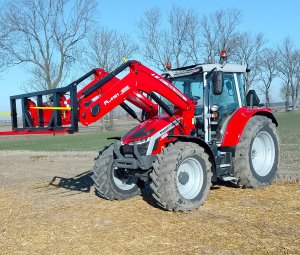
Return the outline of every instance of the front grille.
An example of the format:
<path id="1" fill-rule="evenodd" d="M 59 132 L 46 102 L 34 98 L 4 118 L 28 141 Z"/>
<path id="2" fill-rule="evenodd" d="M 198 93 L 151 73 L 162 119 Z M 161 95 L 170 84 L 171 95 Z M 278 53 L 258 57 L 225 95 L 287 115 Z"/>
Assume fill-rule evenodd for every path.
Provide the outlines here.
<path id="1" fill-rule="evenodd" d="M 138 144 L 137 146 L 139 154 L 143 156 L 146 155 L 149 144 L 149 142 L 144 142 L 146 143 Z"/>
<path id="2" fill-rule="evenodd" d="M 133 154 L 134 150 L 133 145 L 130 145 L 126 144 L 122 146 L 121 146 L 120 150 L 123 155 L 128 154 Z"/>
<path id="3" fill-rule="evenodd" d="M 126 145 L 122 145 L 120 149 L 121 154 L 124 155 L 129 154 L 133 155 L 134 153 L 134 145 L 124 144 Z M 137 143 L 137 148 L 139 153 L 141 156 L 145 156 L 146 155 L 149 144 L 149 142 L 144 142 L 146 143 L 138 144 Z"/>

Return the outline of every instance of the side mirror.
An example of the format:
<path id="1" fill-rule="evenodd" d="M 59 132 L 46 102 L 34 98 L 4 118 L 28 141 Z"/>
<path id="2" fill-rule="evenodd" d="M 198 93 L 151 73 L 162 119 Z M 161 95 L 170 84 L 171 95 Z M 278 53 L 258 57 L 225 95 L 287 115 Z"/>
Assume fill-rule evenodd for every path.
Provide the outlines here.
<path id="1" fill-rule="evenodd" d="M 258 96 L 257 95 L 255 90 L 249 90 L 246 96 L 246 105 L 250 107 L 251 108 L 255 107 L 259 107 L 260 103 L 260 100 Z"/>
<path id="2" fill-rule="evenodd" d="M 213 94 L 216 95 L 221 95 L 223 91 L 223 72 L 221 71 L 216 71 L 213 73 L 212 80 L 212 86 Z"/>

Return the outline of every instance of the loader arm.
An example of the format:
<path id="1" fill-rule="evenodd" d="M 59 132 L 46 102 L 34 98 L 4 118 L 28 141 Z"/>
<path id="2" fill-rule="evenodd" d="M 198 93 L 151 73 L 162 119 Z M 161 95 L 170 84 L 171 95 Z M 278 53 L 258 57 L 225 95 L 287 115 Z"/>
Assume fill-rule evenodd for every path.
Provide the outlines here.
<path id="1" fill-rule="evenodd" d="M 141 91 L 133 91 L 131 95 L 128 95 L 128 97 L 126 100 L 147 113 L 147 116 L 151 118 L 152 117 L 157 115 L 158 111 L 158 109 L 157 104 L 153 103 L 150 99 L 143 95 Z M 77 95 L 78 102 L 88 105 L 92 102 L 94 98 L 98 97 L 102 93 L 102 89 L 100 88 L 95 90 L 90 94 L 83 100 L 80 99 L 82 98 L 84 93 L 102 79 L 106 77 L 109 73 L 104 70 L 100 68 L 97 69 L 94 69 L 94 79 L 87 85 L 78 92 Z M 117 77 L 113 77 L 109 82 L 109 86 L 113 86 L 120 81 Z M 82 119 L 81 119 L 83 125 L 87 125 L 91 123 L 86 124 Z M 85 108 L 86 107 L 81 107 L 81 109 Z"/>
<path id="2" fill-rule="evenodd" d="M 152 119 L 159 116 L 158 105 L 171 117 L 169 121 L 173 122 L 177 118 L 176 122 L 181 124 L 182 133 L 189 134 L 194 127 L 192 120 L 194 116 L 194 103 L 175 87 L 167 80 L 155 72 L 143 65 L 137 61 L 133 60 L 126 62 L 114 70 L 113 72 L 109 73 L 100 68 L 92 70 L 65 87 L 12 96 L 10 97 L 12 126 L 12 130 L 1 134 L 5 135 L 9 134 L 13 135 L 27 133 L 36 134 L 43 133 L 70 132 L 68 133 L 78 132 L 78 121 L 86 126 L 96 121 L 120 105 L 124 109 L 132 116 L 137 119 L 136 113 L 127 105 L 123 101 L 127 101 L 144 111 L 146 119 Z M 77 92 L 77 85 L 93 75 L 95 77 L 90 82 Z M 22 122 L 21 128 L 18 122 L 18 115 L 17 102 L 21 103 L 21 112 Z M 159 96 L 163 97 L 174 105 L 174 109 L 170 109 L 161 101 Z M 116 76 L 126 70 L 127 74 L 120 79 Z"/>
<path id="3" fill-rule="evenodd" d="M 79 113 L 79 120 L 84 125 L 88 125 L 95 122 L 121 104 L 126 100 L 132 103 L 138 107 L 146 111 L 152 115 L 157 114 L 157 107 L 144 94 L 151 96 L 154 93 L 164 97 L 174 105 L 174 115 L 182 117 L 181 120 L 183 126 L 184 126 L 187 134 L 195 127 L 192 123 L 192 119 L 194 115 L 194 103 L 175 87 L 167 80 L 158 74 L 137 61 L 128 61 L 115 70 L 81 92 L 78 99 Z M 129 72 L 121 79 L 116 78 L 116 75 L 128 68 Z"/>

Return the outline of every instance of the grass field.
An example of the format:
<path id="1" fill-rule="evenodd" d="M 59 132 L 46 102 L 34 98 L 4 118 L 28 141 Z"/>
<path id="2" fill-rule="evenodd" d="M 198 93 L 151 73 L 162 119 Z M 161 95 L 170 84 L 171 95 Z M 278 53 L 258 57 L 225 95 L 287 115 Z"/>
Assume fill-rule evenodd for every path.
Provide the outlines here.
<path id="1" fill-rule="evenodd" d="M 286 113 L 284 112 L 280 113 L 276 113 L 275 116 L 277 119 L 279 124 L 278 128 L 282 144 L 298 145 L 299 147 L 300 141 L 300 111 L 295 111 L 297 112 L 290 112 Z"/>
<path id="2" fill-rule="evenodd" d="M 40 135 L 0 137 L 0 150 L 21 150 L 44 151 L 96 151 L 100 149 L 111 142 L 111 140 L 107 140 L 107 137 L 117 136 L 121 136 L 127 132 L 127 130 L 117 130 L 119 131 L 107 132 L 95 131 L 87 133 L 78 133 L 71 135 Z M 300 112 L 291 112 L 287 113 L 277 113 L 276 117 L 279 123 L 279 127 L 278 127 L 283 148 L 290 150 L 300 144 L 300 135 L 298 135 L 300 128 Z"/>
<path id="3" fill-rule="evenodd" d="M 95 131 L 92 133 L 82 133 L 59 135 L 34 135 L 10 136 L 0 137 L 0 150 L 20 150 L 43 151 L 96 151 L 100 149 L 106 145 L 111 143 L 113 140 L 107 140 L 108 137 L 121 136 L 125 134 L 127 130 L 119 130 L 117 131 L 106 131 L 108 132 Z"/>

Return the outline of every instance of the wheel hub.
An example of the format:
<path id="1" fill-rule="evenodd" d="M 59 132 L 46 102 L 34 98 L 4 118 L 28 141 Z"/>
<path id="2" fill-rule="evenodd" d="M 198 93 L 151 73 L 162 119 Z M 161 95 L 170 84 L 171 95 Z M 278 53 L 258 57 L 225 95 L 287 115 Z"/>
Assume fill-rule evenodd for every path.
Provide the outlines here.
<path id="1" fill-rule="evenodd" d="M 186 172 L 181 172 L 178 177 L 178 180 L 180 184 L 185 185 L 188 183 L 189 179 L 189 174 Z"/>
<path id="2" fill-rule="evenodd" d="M 119 189 L 124 190 L 129 190 L 133 188 L 136 184 L 138 178 L 133 176 L 129 176 L 123 171 L 115 167 L 115 168 L 113 171 L 113 180 L 115 184 Z"/>
<path id="3" fill-rule="evenodd" d="M 271 171 L 274 164 L 275 156 L 275 147 L 274 142 L 271 135 L 264 131 L 258 134 L 255 138 L 252 145 L 251 152 L 251 159 L 253 168 L 256 173 L 260 176 L 265 176 Z"/>
<path id="4" fill-rule="evenodd" d="M 188 158 L 186 158 L 180 165 L 178 168 L 177 173 L 177 177 L 176 181 L 178 190 L 181 196 L 186 199 L 192 199 L 196 198 L 199 194 L 203 186 L 204 182 L 204 176 L 203 169 L 200 162 L 196 158 L 192 157 Z"/>

